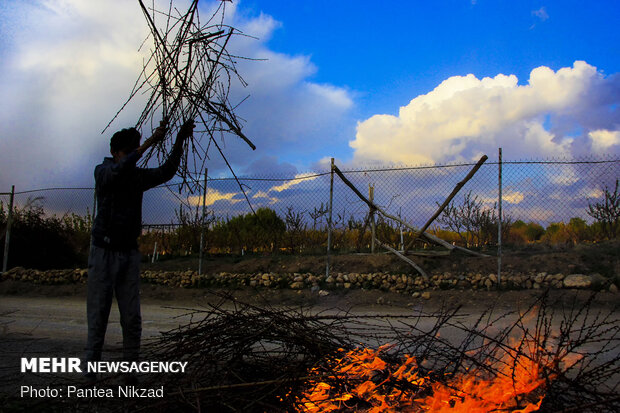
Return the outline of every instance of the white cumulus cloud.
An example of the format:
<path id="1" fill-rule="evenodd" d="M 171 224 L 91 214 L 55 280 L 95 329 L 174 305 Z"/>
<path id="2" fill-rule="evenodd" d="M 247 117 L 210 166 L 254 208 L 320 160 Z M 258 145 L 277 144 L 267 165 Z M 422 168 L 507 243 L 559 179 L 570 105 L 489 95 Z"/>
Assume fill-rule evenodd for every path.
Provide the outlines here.
<path id="1" fill-rule="evenodd" d="M 524 157 L 568 157 L 583 153 L 585 149 L 616 146 L 616 137 L 601 131 L 616 128 L 619 116 L 618 110 L 620 83 L 618 76 L 605 76 L 594 67 L 582 61 L 576 61 L 572 67 L 562 68 L 556 71 L 544 66 L 532 70 L 527 84 L 520 85 L 516 76 L 500 74 L 478 80 L 473 74 L 449 77 L 429 93 L 417 97 L 400 109 L 398 116 L 379 114 L 359 123 L 355 139 L 349 142 L 354 151 L 354 161 L 363 163 L 404 164 L 437 163 L 475 160 L 481 153 L 494 154 L 498 147 L 503 147 L 506 158 L 516 159 Z"/>
<path id="2" fill-rule="evenodd" d="M 93 184 L 93 169 L 109 152 L 109 137 L 115 130 L 135 124 L 143 106 L 139 99 L 125 109 L 104 135 L 100 133 L 125 101 L 143 66 L 143 58 L 149 55 L 152 42 L 147 36 L 147 23 L 137 2 L 122 0 L 36 0 L 25 2 L 11 2 L 6 8 L 0 7 L 0 88 L 3 98 L 0 102 L 0 191 L 15 184 L 19 190 L 56 186 L 85 186 Z M 240 11 L 242 2 L 226 2 L 227 23 L 256 38 L 237 36 L 230 44 L 230 53 L 254 60 L 238 60 L 238 70 L 249 86 L 234 84 L 230 100 L 235 105 L 250 96 L 238 109 L 239 116 L 246 121 L 244 131 L 259 149 L 252 151 L 238 139 L 226 139 L 222 146 L 232 165 L 239 171 L 257 159 L 266 158 L 276 167 L 288 157 L 297 160 L 298 154 L 315 150 L 332 137 L 353 104 L 349 92 L 334 85 L 314 83 L 310 77 L 318 70 L 308 56 L 283 54 L 270 50 L 267 41 L 282 24 L 265 14 L 249 17 Z M 217 152 L 210 152 L 209 174 L 229 173 Z M 211 15 L 209 11 L 223 3 L 200 1 L 202 24 Z M 156 9 L 167 9 L 168 1 L 155 1 Z M 176 0 L 173 4 L 181 10 L 190 3 Z M 157 22 L 165 22 L 164 17 L 156 15 Z"/>
<path id="3" fill-rule="evenodd" d="M 604 152 L 613 147 L 620 145 L 620 131 L 598 130 L 592 131 L 588 134 L 592 142 L 593 151 L 598 152 Z"/>

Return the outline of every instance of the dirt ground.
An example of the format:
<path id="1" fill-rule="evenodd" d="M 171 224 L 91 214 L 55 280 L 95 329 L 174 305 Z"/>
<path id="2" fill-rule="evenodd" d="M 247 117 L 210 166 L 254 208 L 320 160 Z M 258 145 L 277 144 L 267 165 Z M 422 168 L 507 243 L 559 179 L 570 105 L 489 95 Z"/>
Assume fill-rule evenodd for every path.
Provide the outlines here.
<path id="1" fill-rule="evenodd" d="M 552 246 L 535 244 L 517 249 L 507 249 L 502 255 L 502 271 L 508 273 L 535 273 L 540 272 L 569 274 L 574 273 L 599 273 L 607 277 L 620 276 L 620 242 L 608 242 L 596 244 L 580 244 L 576 246 Z M 249 255 L 243 256 L 207 256 L 203 261 L 203 273 L 256 273 L 260 272 L 325 274 L 326 255 L 307 256 L 282 254 L 269 256 Z M 470 272 L 486 274 L 496 273 L 498 265 L 496 251 L 482 251 L 490 257 L 476 257 L 460 252 L 454 252 L 450 255 L 424 256 L 409 255 L 409 257 L 426 271 L 432 273 L 459 272 Z M 392 254 L 379 253 L 374 255 L 368 254 L 336 254 L 331 257 L 331 268 L 332 272 L 361 273 L 387 272 L 392 273 L 411 273 L 416 270 Z M 163 259 L 154 263 L 146 262 L 142 267 L 146 270 L 198 270 L 198 258 L 192 258 Z M 429 254 L 443 253 L 444 251 L 426 251 Z"/>
<path id="2" fill-rule="evenodd" d="M 79 357 L 83 355 L 86 333 L 86 284 L 42 285 L 29 282 L 7 280 L 0 282 L 0 403 L 3 397 L 15 397 L 21 385 L 47 385 L 44 377 L 22 374 L 18 371 L 20 357 Z M 265 305 L 322 313 L 329 311 L 378 317 L 389 323 L 391 316 L 409 316 L 422 313 L 431 314 L 443 308 L 457 309 L 463 323 L 472 323 L 490 308 L 495 314 L 514 313 L 529 307 L 541 297 L 542 290 L 485 291 L 433 290 L 427 299 L 404 294 L 358 289 L 323 292 L 308 290 L 246 288 L 225 291 L 237 300 L 258 306 Z M 506 253 L 502 271 L 520 273 L 544 272 L 553 273 L 600 273 L 608 277 L 618 277 L 618 245 L 607 244 L 559 249 L 532 249 Z M 172 287 L 143 283 L 141 289 L 143 320 L 143 336 L 145 340 L 186 324 L 191 320 L 187 309 L 200 309 L 221 301 L 220 292 L 208 289 Z M 210 257 L 204 262 L 205 273 L 227 272 L 246 273 L 266 272 L 323 274 L 325 270 L 325 256 L 282 256 Z M 338 255 L 333 257 L 332 272 L 365 273 L 379 272 L 410 273 L 411 267 L 390 254 L 371 255 Z M 496 273 L 497 257 L 481 258 L 452 253 L 449 257 L 412 257 L 429 272 L 465 272 Z M 550 290 L 547 302 L 558 308 L 578 308 L 592 298 L 593 292 L 581 290 Z M 118 310 L 113 306 L 104 350 L 110 359 L 118 356 L 121 346 L 122 336 L 118 320 Z M 184 270 L 197 268 L 197 258 L 182 258 L 143 264 L 143 269 Z M 612 312 L 615 319 L 619 313 L 617 293 L 601 292 L 592 299 L 593 308 Z M 442 336 L 457 342 L 463 338 L 448 331 Z M 429 317 L 429 330 L 434 321 Z"/>
<path id="3" fill-rule="evenodd" d="M 212 300 L 217 300 L 215 293 L 225 293 L 230 294 L 240 301 L 256 305 L 273 305 L 295 307 L 314 307 L 319 306 L 325 308 L 377 310 L 405 310 L 412 307 L 423 308 L 430 312 L 445 305 L 453 307 L 460 306 L 467 309 L 479 309 L 496 308 L 514 309 L 539 297 L 543 292 L 539 290 L 488 291 L 478 290 L 465 291 L 459 290 L 440 290 L 430 291 L 430 299 L 414 298 L 410 295 L 376 290 L 364 290 L 358 289 L 330 291 L 326 294 L 308 290 L 272 289 L 256 289 L 248 287 L 234 290 L 218 290 L 195 288 L 170 287 L 161 285 L 143 284 L 141 288 L 142 303 L 157 306 L 175 306 L 189 308 L 196 308 L 207 305 Z M 85 301 L 86 291 L 86 284 L 38 285 L 27 282 L 9 280 L 0 282 L 0 315 L 9 311 L 20 311 L 29 300 L 49 299 L 68 302 Z M 585 301 L 595 292 L 582 290 L 552 290 L 548 292 L 553 300 L 559 299 Z M 602 292 L 596 295 L 596 305 L 610 308 L 619 302 L 617 294 Z M 24 305 L 7 308 L 6 303 L 9 298 L 24 300 Z"/>
<path id="4" fill-rule="evenodd" d="M 570 247 L 554 247 L 536 245 L 506 252 L 502 258 L 502 273 L 583 273 L 588 274 L 596 272 L 610 278 L 620 279 L 620 241 L 611 243 L 587 244 Z M 300 306 L 313 306 L 319 304 L 327 306 L 366 307 L 382 303 L 400 307 L 416 305 L 419 300 L 406 295 L 375 290 L 359 290 L 331 291 L 325 296 L 307 290 L 303 291 L 247 288 L 233 291 L 235 296 L 245 302 Z M 325 274 L 326 256 L 305 256 L 291 255 L 251 256 L 241 257 L 206 257 L 203 262 L 203 273 L 259 273 L 264 272 Z M 430 300 L 424 300 L 427 306 L 435 307 L 446 301 L 454 305 L 489 307 L 498 302 L 510 306 L 518 302 L 540 295 L 540 290 L 524 291 L 468 291 L 446 290 L 432 292 Z M 411 273 L 414 269 L 392 254 L 349 254 L 332 256 L 331 272 L 362 273 L 386 272 L 393 273 Z M 497 272 L 497 256 L 477 257 L 458 252 L 447 255 L 430 257 L 410 256 L 428 272 L 450 272 L 454 274 L 471 272 L 486 274 Z M 83 299 L 86 293 L 86 284 L 44 285 L 9 280 L 0 282 L 0 297 L 5 296 L 74 298 Z M 163 304 L 170 303 L 202 303 L 208 294 L 207 290 L 178 288 L 143 283 L 141 292 L 143 301 Z M 197 269 L 199 260 L 195 257 L 162 260 L 154 263 L 147 262 L 142 265 L 143 270 L 181 271 Z M 613 304 L 614 294 L 601 294 L 599 299 Z M 588 296 L 589 292 L 575 292 L 568 294 Z M 551 294 L 565 295 L 565 292 L 552 290 Z"/>
<path id="5" fill-rule="evenodd" d="M 45 388 L 56 382 L 44 375 L 19 373 L 21 357 L 83 357 L 87 331 L 85 302 L 86 284 L 62 285 L 38 285 L 21 281 L 2 281 L 0 285 L 0 411 L 4 401 L 13 406 L 29 406 L 35 402 L 39 406 L 46 401 L 20 396 L 20 389 L 27 387 Z M 298 291 L 287 289 L 260 289 L 245 288 L 226 292 L 239 301 L 260 306 L 295 309 L 316 314 L 337 313 L 370 317 L 378 323 L 398 323 L 402 316 L 414 317 L 418 314 L 431 314 L 426 318 L 422 318 L 418 326 L 422 331 L 432 331 L 435 321 L 432 315 L 441 309 L 455 310 L 459 321 L 466 325 L 473 324 L 483 316 L 494 320 L 493 328 L 500 328 L 515 321 L 500 315 L 510 313 L 516 315 L 522 310 L 530 308 L 541 296 L 541 290 L 502 291 L 474 291 L 440 290 L 432 291 L 429 299 L 415 298 L 409 295 L 371 290 L 347 290 L 331 291 L 326 296 L 309 290 Z M 141 290 L 143 325 L 143 343 L 163 332 L 173 330 L 192 321 L 191 311 L 203 309 L 220 302 L 223 291 L 177 288 L 143 283 Z M 122 339 L 118 311 L 113 304 L 104 349 L 104 360 L 117 360 L 120 356 Z M 549 291 L 548 303 L 553 303 L 553 308 L 578 308 L 592 297 L 592 291 L 570 290 Z M 617 294 L 602 292 L 596 295 L 592 304 L 594 309 L 612 313 L 616 320 L 619 314 Z M 456 343 L 463 342 L 463 331 L 441 330 L 443 339 Z M 78 372 L 57 378 L 74 383 L 83 383 Z M 485 312 L 491 308 L 494 316 L 484 316 Z M 386 343 L 368 342 L 372 346 L 378 346 Z M 593 355 L 599 352 L 598 348 L 592 348 Z M 233 301 L 227 301 L 226 305 L 235 305 Z"/>

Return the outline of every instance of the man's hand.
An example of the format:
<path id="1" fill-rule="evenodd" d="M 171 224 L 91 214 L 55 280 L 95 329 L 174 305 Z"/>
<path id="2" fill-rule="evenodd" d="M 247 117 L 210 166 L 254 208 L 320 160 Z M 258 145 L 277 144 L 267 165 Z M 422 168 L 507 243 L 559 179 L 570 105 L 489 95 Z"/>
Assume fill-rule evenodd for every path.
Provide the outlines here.
<path id="1" fill-rule="evenodd" d="M 168 128 L 166 124 L 166 121 L 160 121 L 160 126 L 155 129 L 151 138 L 152 140 L 152 144 L 156 144 L 164 140 L 166 133 L 168 130 Z"/>
<path id="2" fill-rule="evenodd" d="M 183 141 L 192 136 L 193 134 L 193 130 L 195 127 L 194 120 L 190 119 L 183 124 L 180 129 L 177 136 L 177 141 Z"/>

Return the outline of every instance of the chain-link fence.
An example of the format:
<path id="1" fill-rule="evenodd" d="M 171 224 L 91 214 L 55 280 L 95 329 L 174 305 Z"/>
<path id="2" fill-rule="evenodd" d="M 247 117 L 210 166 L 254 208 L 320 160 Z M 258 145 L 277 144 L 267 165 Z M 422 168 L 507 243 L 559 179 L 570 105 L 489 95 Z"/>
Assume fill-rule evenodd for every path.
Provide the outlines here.
<path id="1" fill-rule="evenodd" d="M 327 170 L 286 177 L 242 177 L 238 179 L 207 176 L 198 193 L 190 193 L 174 182 L 148 191 L 143 200 L 143 234 L 140 243 L 143 254 L 164 254 L 184 255 L 196 253 L 203 237 L 203 250 L 214 253 L 277 252 L 325 252 L 327 243 L 331 172 Z M 533 242 L 543 240 L 555 242 L 577 241 L 617 236 L 617 214 L 616 233 L 611 234 L 588 208 L 601 204 L 614 193 L 620 174 L 620 159 L 576 160 L 487 161 L 461 190 L 429 229 L 447 241 L 472 246 L 495 245 L 497 240 L 500 165 L 502 173 L 502 217 L 505 224 L 504 241 L 509 242 Z M 369 196 L 371 187 L 375 204 L 415 228 L 421 227 L 472 168 L 472 163 L 413 167 L 361 169 L 355 170 L 341 168 L 344 175 L 363 195 Z M 14 195 L 8 192 L 0 193 L 0 253 L 5 249 L 8 204 L 13 197 L 15 222 L 10 240 L 26 245 L 33 243 L 37 235 L 27 231 L 25 221 L 41 224 L 47 219 L 55 220 L 52 225 L 74 235 L 80 233 L 79 242 L 87 244 L 95 203 L 94 188 L 53 188 L 25 191 L 16 188 Z M 372 243 L 370 236 L 372 224 L 369 208 L 339 177 L 334 176 L 332 203 L 333 248 L 338 251 L 368 251 Z M 412 233 L 399 222 L 374 214 L 377 239 L 401 249 Z M 49 243 L 38 248 L 50 249 Z M 9 259 L 15 251 L 12 245 Z M 83 253 L 87 246 L 78 248 Z"/>

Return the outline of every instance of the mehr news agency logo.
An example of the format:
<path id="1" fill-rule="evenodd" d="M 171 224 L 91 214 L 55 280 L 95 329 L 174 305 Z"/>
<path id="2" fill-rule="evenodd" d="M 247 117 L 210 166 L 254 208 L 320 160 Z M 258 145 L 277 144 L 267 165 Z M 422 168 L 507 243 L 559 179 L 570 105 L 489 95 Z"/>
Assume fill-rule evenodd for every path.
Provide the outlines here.
<path id="1" fill-rule="evenodd" d="M 21 373 L 112 373 L 129 373 L 133 374 L 142 373 L 185 373 L 188 362 L 176 361 L 88 361 L 83 369 L 80 358 L 70 357 L 66 358 L 60 357 L 36 357 L 34 358 L 21 358 Z M 48 386 L 39 388 L 22 384 L 20 391 L 21 397 L 29 397 L 33 398 L 44 397 L 58 398 L 63 397 L 154 397 L 159 398 L 163 397 L 163 386 L 156 388 L 142 388 L 134 386 L 119 386 L 116 390 L 109 388 L 96 388 L 98 387 L 85 388 L 69 385 L 62 388 L 52 388 Z"/>

